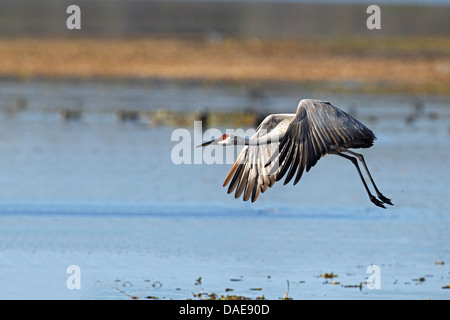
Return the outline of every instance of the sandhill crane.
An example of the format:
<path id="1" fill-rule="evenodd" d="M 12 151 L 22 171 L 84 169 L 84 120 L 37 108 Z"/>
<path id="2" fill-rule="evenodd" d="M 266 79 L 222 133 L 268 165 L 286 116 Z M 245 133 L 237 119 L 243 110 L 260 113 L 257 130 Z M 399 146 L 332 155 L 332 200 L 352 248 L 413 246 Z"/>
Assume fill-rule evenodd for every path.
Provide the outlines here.
<path id="1" fill-rule="evenodd" d="M 328 154 L 334 154 L 349 160 L 354 164 L 358 172 L 371 201 L 379 207 L 386 208 L 384 204 L 393 205 L 391 201 L 380 192 L 375 184 L 364 159 L 363 155 L 349 150 L 351 148 L 370 148 L 376 138 L 372 131 L 355 119 L 329 102 L 310 99 L 302 99 L 299 104 L 295 114 L 273 114 L 266 117 L 258 127 L 255 134 L 250 138 L 246 138 L 230 134 L 225 134 L 214 140 L 203 143 L 197 147 L 212 145 L 244 145 L 223 183 L 224 187 L 229 184 L 228 193 L 235 191 L 235 198 L 239 198 L 243 193 L 243 200 L 255 202 L 259 195 L 264 192 L 287 174 L 284 184 L 288 184 L 297 172 L 293 185 L 298 183 L 304 171 L 308 172 L 317 162 L 320 158 Z M 375 190 L 377 198 L 370 192 L 359 167 L 357 159 L 362 163 Z"/>

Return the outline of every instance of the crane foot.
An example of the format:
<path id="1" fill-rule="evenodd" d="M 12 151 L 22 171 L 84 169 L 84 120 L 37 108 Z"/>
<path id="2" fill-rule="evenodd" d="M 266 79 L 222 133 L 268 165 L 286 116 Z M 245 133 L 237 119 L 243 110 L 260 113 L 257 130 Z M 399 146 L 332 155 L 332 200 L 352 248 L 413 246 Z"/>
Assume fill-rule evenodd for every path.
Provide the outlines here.
<path id="1" fill-rule="evenodd" d="M 379 207 L 383 208 L 387 209 L 386 208 L 383 203 L 382 201 L 378 200 L 375 196 L 371 195 L 370 198 L 370 199 L 375 205 Z"/>

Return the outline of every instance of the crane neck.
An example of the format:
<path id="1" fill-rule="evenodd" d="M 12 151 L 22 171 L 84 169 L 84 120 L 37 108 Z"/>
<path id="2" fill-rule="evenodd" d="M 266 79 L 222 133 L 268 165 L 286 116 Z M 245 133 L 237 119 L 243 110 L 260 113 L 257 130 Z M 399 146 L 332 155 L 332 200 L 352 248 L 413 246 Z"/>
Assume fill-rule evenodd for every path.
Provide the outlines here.
<path id="1" fill-rule="evenodd" d="M 265 145 L 270 144 L 274 142 L 278 142 L 282 139 L 281 138 L 278 134 L 276 137 L 273 137 L 268 134 L 261 137 L 253 138 L 244 138 L 236 136 L 234 138 L 234 144 L 237 145 L 243 145 L 252 146 Z"/>

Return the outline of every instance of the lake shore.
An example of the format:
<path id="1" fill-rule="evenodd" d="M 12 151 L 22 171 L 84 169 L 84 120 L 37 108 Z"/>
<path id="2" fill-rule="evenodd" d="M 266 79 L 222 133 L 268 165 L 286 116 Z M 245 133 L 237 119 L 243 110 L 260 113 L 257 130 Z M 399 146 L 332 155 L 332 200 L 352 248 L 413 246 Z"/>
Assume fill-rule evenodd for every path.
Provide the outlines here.
<path id="1" fill-rule="evenodd" d="M 63 79 L 151 79 L 216 82 L 297 82 L 306 83 L 313 87 L 331 83 L 337 91 L 383 92 L 387 93 L 450 94 L 450 40 L 445 37 L 378 37 L 374 38 L 352 37 L 323 37 L 300 40 L 268 40 L 228 38 L 215 39 L 192 37 L 152 36 L 131 38 L 30 38 L 24 37 L 0 38 L 0 77 L 25 80 L 34 78 Z"/>

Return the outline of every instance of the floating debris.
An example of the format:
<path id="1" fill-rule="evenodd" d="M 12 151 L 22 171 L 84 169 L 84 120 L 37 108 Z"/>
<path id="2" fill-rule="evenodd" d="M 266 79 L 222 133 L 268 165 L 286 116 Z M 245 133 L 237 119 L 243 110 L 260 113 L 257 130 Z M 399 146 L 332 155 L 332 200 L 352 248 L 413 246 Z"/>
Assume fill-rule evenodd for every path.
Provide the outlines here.
<path id="1" fill-rule="evenodd" d="M 358 285 L 342 285 L 343 288 L 359 288 L 361 292 L 362 288 L 363 283 L 364 284 L 368 284 L 365 282 L 360 282 L 360 284 Z"/>
<path id="2" fill-rule="evenodd" d="M 287 290 L 285 294 L 282 299 L 283 300 L 291 300 L 293 299 L 288 296 L 289 290 L 289 282 L 287 279 Z"/>
<path id="3" fill-rule="evenodd" d="M 201 121 L 203 130 L 210 128 L 223 126 L 244 127 L 254 127 L 260 124 L 264 117 L 257 112 L 243 111 L 215 112 L 202 110 L 198 112 L 176 112 L 171 110 L 159 109 L 154 111 L 140 112 L 142 118 L 145 114 L 145 119 L 148 119 L 148 124 L 155 127 L 162 126 L 174 126 L 191 127 L 194 123 L 194 121 Z"/>
<path id="4" fill-rule="evenodd" d="M 327 273 L 321 274 L 321 277 L 326 279 L 331 278 L 338 277 L 338 275 L 335 275 L 332 271 L 331 273 Z"/>
<path id="5" fill-rule="evenodd" d="M 442 289 L 450 289 L 450 284 L 446 285 L 448 286 L 443 286 Z"/>
<path id="6" fill-rule="evenodd" d="M 195 285 L 200 285 L 201 283 L 201 279 L 203 278 L 200 277 L 196 279 Z"/>
<path id="7" fill-rule="evenodd" d="M 204 300 L 252 300 L 249 298 L 244 296 L 232 295 L 220 295 L 220 296 L 215 293 L 205 293 L 202 291 L 199 293 L 192 293 L 195 298 L 198 298 Z"/>
<path id="8" fill-rule="evenodd" d="M 435 265 L 444 265 L 444 261 L 442 261 L 436 260 L 435 263 Z"/>
<path id="9" fill-rule="evenodd" d="M 131 121 L 130 122 L 138 121 L 140 117 L 139 116 L 139 111 L 131 110 L 119 110 L 117 113 L 117 117 L 120 121 L 125 122 Z"/>
<path id="10" fill-rule="evenodd" d="M 102 281 L 98 280 L 98 282 L 111 288 L 112 288 L 125 295 L 132 299 L 139 299 L 138 297 L 131 295 L 124 291 L 120 289 L 116 286 L 113 286 L 109 284 Z"/>
<path id="11" fill-rule="evenodd" d="M 252 300 L 249 298 L 244 296 L 232 295 L 227 295 L 225 296 L 221 295 L 219 299 L 220 300 Z"/>
<path id="12" fill-rule="evenodd" d="M 190 292 L 192 293 L 194 297 L 198 298 L 202 298 L 204 294 L 205 295 L 209 295 L 207 293 L 203 293 L 203 289 L 198 293 Z"/>
<path id="13" fill-rule="evenodd" d="M 61 111 L 61 116 L 64 121 L 75 121 L 80 120 L 82 115 L 82 111 L 78 109 L 64 109 L 62 110 Z"/>

